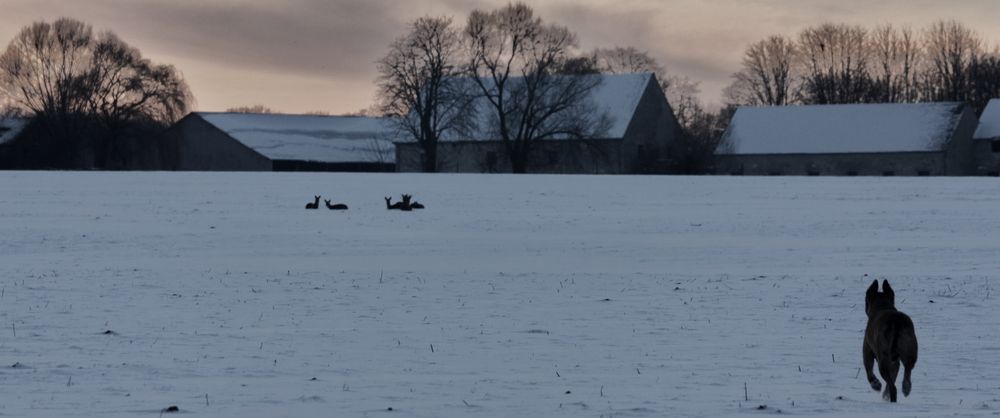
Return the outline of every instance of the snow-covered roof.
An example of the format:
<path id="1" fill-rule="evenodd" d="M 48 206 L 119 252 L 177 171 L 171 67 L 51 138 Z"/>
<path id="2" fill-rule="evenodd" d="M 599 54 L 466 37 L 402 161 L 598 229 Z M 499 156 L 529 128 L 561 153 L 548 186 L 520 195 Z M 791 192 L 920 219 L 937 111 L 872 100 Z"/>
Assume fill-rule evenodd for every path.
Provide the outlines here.
<path id="1" fill-rule="evenodd" d="M 243 144 L 271 160 L 292 160 L 336 163 L 361 162 L 390 162 L 394 160 L 394 146 L 392 142 L 392 129 L 387 119 L 367 117 L 266 114 L 225 113 L 210 113 L 202 112 L 197 115 Z"/>
<path id="2" fill-rule="evenodd" d="M 642 96 L 653 77 L 653 73 L 632 73 L 630 74 L 586 75 L 579 77 L 599 77 L 600 81 L 590 93 L 589 100 L 596 108 L 592 116 L 596 118 L 607 116 L 608 120 L 607 131 L 602 135 L 602 139 L 616 139 L 623 138 L 632 120 Z M 446 134 L 441 141 L 491 141 L 500 139 L 493 126 L 495 112 L 484 97 L 479 97 L 472 106 L 476 111 L 476 127 L 472 133 L 468 135 Z M 478 93 L 480 88 L 470 82 L 469 88 Z M 402 137 L 403 142 L 409 140 Z"/>
<path id="3" fill-rule="evenodd" d="M 21 132 L 28 123 L 28 119 L 18 118 L 0 118 L 0 144 L 3 144 L 12 140 Z"/>
<path id="4" fill-rule="evenodd" d="M 983 113 L 981 114 L 978 127 L 974 137 L 976 139 L 989 139 L 1000 138 L 1000 99 L 992 99 L 989 102 Z"/>
<path id="5" fill-rule="evenodd" d="M 962 116 L 964 104 L 945 103 L 899 104 L 813 105 L 770 107 L 742 107 L 738 109 L 715 154 L 815 154 L 935 151 L 942 149 L 950 139 Z"/>

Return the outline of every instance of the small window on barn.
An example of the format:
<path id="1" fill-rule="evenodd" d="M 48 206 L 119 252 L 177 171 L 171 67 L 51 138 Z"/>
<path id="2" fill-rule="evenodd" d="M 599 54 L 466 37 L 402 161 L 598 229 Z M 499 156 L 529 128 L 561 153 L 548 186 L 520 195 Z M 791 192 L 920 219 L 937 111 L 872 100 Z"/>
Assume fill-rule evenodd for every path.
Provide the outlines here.
<path id="1" fill-rule="evenodd" d="M 920 170 L 917 172 L 918 176 L 930 176 L 931 174 L 932 173 L 928 170 Z"/>
<path id="2" fill-rule="evenodd" d="M 884 171 L 882 174 L 887 177 L 895 176 L 895 172 L 893 171 Z"/>
<path id="3" fill-rule="evenodd" d="M 991 142 L 991 151 L 994 153 L 1000 153 L 1000 140 L 995 140 Z M 2 134 L 2 131 L 0 131 L 0 134 Z"/>
<path id="4" fill-rule="evenodd" d="M 859 172 L 857 171 L 851 170 L 853 171 L 847 171 L 846 174 L 848 176 L 858 176 L 859 174 Z"/>

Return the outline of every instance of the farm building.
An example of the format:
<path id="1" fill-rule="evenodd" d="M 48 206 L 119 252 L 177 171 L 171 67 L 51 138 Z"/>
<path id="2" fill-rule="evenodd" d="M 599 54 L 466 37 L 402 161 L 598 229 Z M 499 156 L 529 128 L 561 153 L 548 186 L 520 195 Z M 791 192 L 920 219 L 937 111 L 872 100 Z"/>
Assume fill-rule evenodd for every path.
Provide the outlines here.
<path id="1" fill-rule="evenodd" d="M 0 169 L 8 169 L 13 167 L 17 167 L 15 153 L 12 149 L 12 144 L 15 138 L 17 138 L 29 123 L 29 119 L 19 118 L 4 118 L 0 117 Z"/>
<path id="2" fill-rule="evenodd" d="M 960 103 L 928 103 L 923 104 L 876 104 L 763 107 L 743 107 L 738 109 L 715 152 L 717 173 L 740 175 L 811 175 L 916 176 L 973 175 L 972 137 L 978 124 L 970 106 Z"/>
<path id="3" fill-rule="evenodd" d="M 0 145 L 3 145 L 11 141 L 18 136 L 27 124 L 28 124 L 29 120 L 24 118 L 0 118 Z"/>
<path id="4" fill-rule="evenodd" d="M 975 153 L 976 173 L 980 175 L 1000 176 L 1000 99 L 993 99 L 989 103 L 980 117 L 980 123 L 973 140 Z"/>
<path id="5" fill-rule="evenodd" d="M 601 77 L 600 81 L 589 95 L 588 105 L 594 106 L 591 117 L 602 122 L 606 128 L 597 137 L 583 138 L 554 136 L 534 142 L 526 170 L 531 173 L 577 174 L 613 174 L 663 172 L 669 164 L 675 139 L 680 135 L 680 126 L 654 74 L 646 74 L 590 75 L 583 77 Z M 438 172 L 512 172 L 511 164 L 505 147 L 492 121 L 496 118 L 483 97 L 474 102 L 476 126 L 466 135 L 447 135 L 438 143 Z M 396 142 L 396 159 L 398 172 L 414 172 L 422 170 L 422 148 L 414 141 L 403 138 Z"/>
<path id="6" fill-rule="evenodd" d="M 167 169 L 191 171 L 394 171 L 394 152 L 388 123 L 383 118 L 299 115 L 225 113 L 198 112 L 188 115 L 166 131 L 162 137 L 164 165 Z"/>

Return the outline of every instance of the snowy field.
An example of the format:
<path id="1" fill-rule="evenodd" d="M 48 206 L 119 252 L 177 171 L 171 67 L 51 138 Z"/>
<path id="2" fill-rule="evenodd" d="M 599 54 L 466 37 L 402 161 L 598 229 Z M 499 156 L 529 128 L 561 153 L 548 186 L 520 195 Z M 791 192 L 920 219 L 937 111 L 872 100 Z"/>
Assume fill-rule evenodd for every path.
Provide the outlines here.
<path id="1" fill-rule="evenodd" d="M 1000 409 L 1000 181 L 983 178 L 860 178 L 600 177 L 352 174 L 0 173 L 0 417 L 160 417 L 162 409 L 176 404 L 182 417 L 484 417 L 849 416 L 886 417 L 997 416 Z M 861 368 L 864 292 L 873 277 L 892 281 L 900 309 L 912 315 L 921 347 L 911 396 L 891 405 L 869 388 Z M 412 213 L 385 210 L 383 196 L 411 193 L 429 209 Z M 347 213 L 303 210 L 316 193 L 351 206 Z"/>

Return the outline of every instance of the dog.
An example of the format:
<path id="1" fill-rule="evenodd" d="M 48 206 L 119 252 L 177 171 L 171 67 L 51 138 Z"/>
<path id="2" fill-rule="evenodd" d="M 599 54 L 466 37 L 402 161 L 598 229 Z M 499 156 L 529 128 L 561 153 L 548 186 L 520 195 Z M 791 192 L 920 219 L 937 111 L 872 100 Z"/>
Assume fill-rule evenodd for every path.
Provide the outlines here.
<path id="1" fill-rule="evenodd" d="M 901 362 L 904 369 L 902 388 L 903 395 L 908 397 L 911 390 L 911 373 L 917 361 L 918 345 L 914 326 L 910 317 L 895 308 L 895 293 L 887 280 L 883 281 L 882 292 L 879 292 L 877 279 L 867 289 L 865 300 L 865 311 L 868 318 L 863 347 L 863 362 L 869 383 L 876 392 L 882 389 L 882 384 L 873 373 L 873 363 L 877 360 L 880 374 L 886 385 L 883 398 L 891 402 L 897 402 L 897 389 L 895 383 Z"/>

